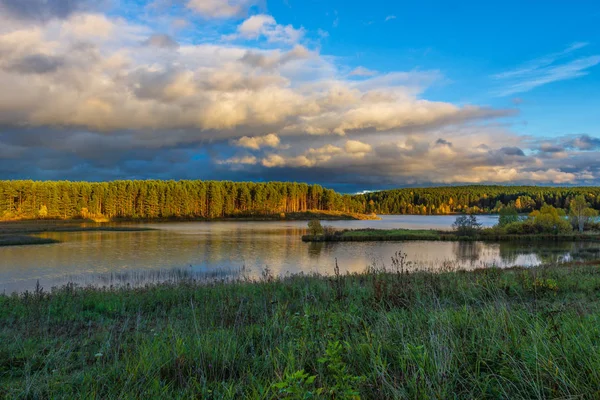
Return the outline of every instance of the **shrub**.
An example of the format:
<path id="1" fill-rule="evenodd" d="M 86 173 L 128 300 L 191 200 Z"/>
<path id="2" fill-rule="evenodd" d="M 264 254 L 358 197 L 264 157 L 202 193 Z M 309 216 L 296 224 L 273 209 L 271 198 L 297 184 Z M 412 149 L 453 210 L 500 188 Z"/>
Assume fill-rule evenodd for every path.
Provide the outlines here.
<path id="1" fill-rule="evenodd" d="M 335 228 L 331 226 L 327 225 L 323 227 L 323 234 L 326 236 L 333 236 L 335 235 L 337 231 L 336 228 Z"/>
<path id="2" fill-rule="evenodd" d="M 315 236 L 322 235 L 324 231 L 322 226 L 319 220 L 315 219 L 314 219 L 308 222 L 308 224 L 309 234 Z"/>
<path id="3" fill-rule="evenodd" d="M 500 210 L 499 215 L 499 219 L 498 226 L 503 227 L 513 223 L 521 221 L 519 215 L 517 211 L 514 207 L 505 207 Z"/>
<path id="4" fill-rule="evenodd" d="M 472 215 L 462 215 L 456 218 L 455 222 L 452 225 L 453 229 L 457 232 L 459 236 L 474 236 L 481 227 L 481 224 L 477 220 L 476 216 L 471 214 Z"/>

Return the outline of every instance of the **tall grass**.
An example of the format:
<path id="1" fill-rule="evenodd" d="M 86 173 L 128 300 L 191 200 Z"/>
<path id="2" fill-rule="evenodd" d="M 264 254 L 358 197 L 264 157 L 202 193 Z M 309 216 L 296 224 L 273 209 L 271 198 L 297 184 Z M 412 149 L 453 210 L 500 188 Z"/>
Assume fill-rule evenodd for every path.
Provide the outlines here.
<path id="1" fill-rule="evenodd" d="M 0 296 L 0 397 L 15 398 L 294 398 L 376 398 L 597 398 L 600 394 L 600 267 L 591 263 L 504 270 L 493 268 L 473 271 L 407 272 L 404 255 L 398 253 L 387 269 L 373 267 L 361 274 L 343 275 L 337 266 L 332 276 L 300 275 L 276 279 L 267 270 L 257 282 L 182 279 L 177 282 L 147 285 L 139 288 L 75 288 L 71 285 L 48 293 L 40 288 L 21 295 Z"/>

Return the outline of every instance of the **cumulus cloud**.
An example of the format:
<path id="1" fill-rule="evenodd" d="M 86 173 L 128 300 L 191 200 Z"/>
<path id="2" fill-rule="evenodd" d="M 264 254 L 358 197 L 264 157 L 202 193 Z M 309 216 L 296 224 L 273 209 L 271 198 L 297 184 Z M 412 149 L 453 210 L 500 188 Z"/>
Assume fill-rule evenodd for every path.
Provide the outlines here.
<path id="1" fill-rule="evenodd" d="M 361 77 L 368 76 L 372 76 L 377 75 L 377 71 L 373 71 L 361 66 L 359 66 L 351 71 L 348 76 L 357 76 Z"/>
<path id="2" fill-rule="evenodd" d="M 272 133 L 264 136 L 252 137 L 245 136 L 237 140 L 233 140 L 233 144 L 237 146 L 251 149 L 256 150 L 267 147 L 275 148 L 279 146 L 280 142 L 279 138 L 276 134 L 272 134 Z"/>
<path id="3" fill-rule="evenodd" d="M 569 145 L 577 149 L 582 150 L 592 150 L 600 148 L 600 138 L 596 137 L 592 137 L 588 135 L 582 135 L 575 138 L 569 142 Z"/>
<path id="4" fill-rule="evenodd" d="M 358 69 L 351 77 L 341 61 L 302 41 L 303 29 L 279 25 L 271 16 L 260 14 L 245 19 L 236 30 L 236 42 L 206 41 L 196 44 L 178 40 L 177 34 L 156 32 L 146 26 L 77 7 L 68 12 L 55 12 L 40 23 L 17 19 L 0 29 L 0 173 L 5 178 L 74 179 L 154 178 L 290 179 L 355 186 L 492 182 L 573 183 L 597 182 L 600 178 L 600 144 L 596 136 L 580 135 L 553 139 L 520 137 L 493 120 L 514 115 L 515 111 L 476 105 L 459 105 L 423 97 L 427 88 L 443 77 L 439 71 L 399 71 L 374 75 Z M 195 2 L 195 8 L 207 18 L 244 18 L 252 2 Z M 8 0 L 0 0 L 5 8 Z"/>
<path id="5" fill-rule="evenodd" d="M 261 38 L 265 38 L 269 42 L 277 43 L 278 42 L 290 44 L 298 43 L 305 33 L 304 28 L 295 28 L 291 25 L 281 25 L 277 23 L 273 16 L 264 14 L 252 15 L 238 26 L 236 34 L 225 36 L 226 39 L 231 40 L 239 39 L 254 40 Z"/>
<path id="6" fill-rule="evenodd" d="M 72 14 L 76 12 L 92 8 L 94 4 L 102 3 L 102 1 L 94 2 L 86 0 L 0 0 L 0 13 L 4 12 L 11 17 L 26 20 L 45 21 L 56 18 L 61 19 L 67 18 Z"/>
<path id="7" fill-rule="evenodd" d="M 239 17 L 246 14 L 250 7 L 257 3 L 257 1 L 249 0 L 190 0 L 187 4 L 189 8 L 201 15 L 208 18 L 226 18 Z"/>
<path id="8" fill-rule="evenodd" d="M 154 34 L 144 41 L 144 45 L 155 47 L 169 49 L 175 49 L 179 48 L 179 43 L 170 36 L 165 34 Z"/>
<path id="9" fill-rule="evenodd" d="M 241 62 L 255 68 L 274 69 L 272 68 L 283 66 L 283 65 L 293 61 L 306 59 L 311 56 L 311 52 L 302 45 L 296 45 L 293 49 L 283 52 L 278 51 L 264 52 L 249 50 L 240 58 Z"/>
<path id="10" fill-rule="evenodd" d="M 254 156 L 244 156 L 242 157 L 234 157 L 224 160 L 217 161 L 218 164 L 238 164 L 249 165 L 253 165 L 257 163 L 257 158 Z"/>
<path id="11" fill-rule="evenodd" d="M 368 153 L 372 151 L 372 149 L 371 145 L 355 140 L 349 140 L 345 143 L 345 147 L 344 147 L 346 152 L 352 154 L 364 153 Z"/>

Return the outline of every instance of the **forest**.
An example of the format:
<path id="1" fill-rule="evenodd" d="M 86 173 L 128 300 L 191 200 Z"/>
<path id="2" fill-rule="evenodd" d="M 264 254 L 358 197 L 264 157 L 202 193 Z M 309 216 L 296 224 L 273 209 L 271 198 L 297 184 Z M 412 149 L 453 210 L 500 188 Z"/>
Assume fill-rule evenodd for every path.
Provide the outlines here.
<path id="1" fill-rule="evenodd" d="M 591 207 L 600 211 L 600 187 L 570 187 L 474 185 L 470 186 L 436 187 L 432 188 L 407 188 L 375 192 L 354 196 L 355 200 L 365 208 L 361 211 L 368 213 L 392 214 L 441 215 L 459 213 L 474 214 L 497 213 L 503 208 L 508 207 L 514 208 L 521 213 L 527 213 L 541 209 L 545 204 L 560 209 L 568 210 L 572 200 L 582 194 Z"/>
<path id="2" fill-rule="evenodd" d="M 168 181 L 146 180 L 142 181 L 84 182 L 54 181 L 0 181 L 0 219 L 7 220 L 17 219 L 70 218 L 147 219 L 165 218 L 210 219 L 229 217 L 246 217 L 317 210 L 352 212 L 358 212 L 364 208 L 359 200 L 348 195 L 342 195 L 318 185 L 275 182 L 264 183 L 217 181 Z"/>
<path id="3" fill-rule="evenodd" d="M 600 187 L 486 186 L 469 186 L 397 189 L 357 195 L 341 194 L 318 185 L 290 182 L 270 182 L 266 183 L 219 181 L 197 181 L 124 180 L 108 182 L 32 181 L 0 181 L 0 220 L 61 218 L 154 219 L 160 218 L 205 219 L 248 217 L 316 210 L 352 213 L 405 214 L 430 215 L 462 213 L 495 213 L 509 206 L 522 213 L 538 210 L 545 204 L 562 209 L 568 209 L 571 202 L 577 195 L 583 195 L 591 208 L 600 210 Z"/>

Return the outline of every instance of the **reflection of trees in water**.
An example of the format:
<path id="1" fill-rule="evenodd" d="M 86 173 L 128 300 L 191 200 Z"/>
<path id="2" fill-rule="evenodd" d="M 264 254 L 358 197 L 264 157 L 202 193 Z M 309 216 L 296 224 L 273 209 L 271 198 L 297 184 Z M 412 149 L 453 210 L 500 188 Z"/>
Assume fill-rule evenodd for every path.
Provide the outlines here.
<path id="1" fill-rule="evenodd" d="M 593 243 L 580 242 L 576 243 L 573 243 L 573 247 L 570 254 L 571 259 L 575 261 L 582 261 L 600 259 L 600 243 Z"/>
<path id="2" fill-rule="evenodd" d="M 554 263 L 572 260 L 580 261 L 600 258 L 600 243 L 578 242 L 531 242 L 527 243 L 511 242 L 500 242 L 500 256 L 505 263 L 514 264 L 519 256 L 533 254 L 543 263 Z"/>
<path id="3" fill-rule="evenodd" d="M 479 260 L 481 256 L 483 245 L 481 242 L 461 241 L 453 243 L 453 250 L 456 256 L 456 259 L 461 262 L 474 262 Z"/>
<path id="4" fill-rule="evenodd" d="M 321 254 L 326 243 L 322 242 L 310 242 L 308 248 L 308 252 L 310 257 L 312 258 L 316 258 L 320 257 Z"/>

